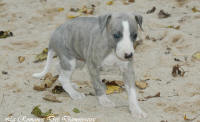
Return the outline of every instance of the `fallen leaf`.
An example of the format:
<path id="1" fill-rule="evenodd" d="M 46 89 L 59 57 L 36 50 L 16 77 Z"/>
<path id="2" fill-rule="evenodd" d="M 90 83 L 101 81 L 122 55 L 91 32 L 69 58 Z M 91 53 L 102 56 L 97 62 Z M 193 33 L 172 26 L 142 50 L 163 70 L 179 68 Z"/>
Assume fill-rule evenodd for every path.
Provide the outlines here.
<path id="1" fill-rule="evenodd" d="M 156 94 L 152 96 L 147 96 L 143 98 L 145 99 L 138 99 L 138 101 L 145 101 L 151 98 L 160 97 L 160 92 L 156 93 Z"/>
<path id="2" fill-rule="evenodd" d="M 67 15 L 67 18 L 72 19 L 80 16 L 81 15 Z"/>
<path id="3" fill-rule="evenodd" d="M 9 73 L 6 71 L 2 71 L 2 74 L 7 75 Z"/>
<path id="4" fill-rule="evenodd" d="M 148 83 L 144 81 L 136 81 L 135 83 L 136 87 L 140 88 L 141 89 L 145 89 L 148 85 Z"/>
<path id="5" fill-rule="evenodd" d="M 18 60 L 20 63 L 24 62 L 25 58 L 26 57 L 20 56 L 18 56 Z"/>
<path id="6" fill-rule="evenodd" d="M 135 0 L 128 0 L 128 2 L 135 2 Z"/>
<path id="7" fill-rule="evenodd" d="M 106 94 L 119 93 L 123 90 L 121 87 L 114 85 L 106 85 L 107 90 L 106 88 Z"/>
<path id="8" fill-rule="evenodd" d="M 62 86 L 60 86 L 56 85 L 52 90 L 52 93 L 57 94 L 61 94 L 59 93 L 65 92 L 65 91 Z"/>
<path id="9" fill-rule="evenodd" d="M 183 77 L 185 73 L 184 69 L 182 68 L 181 67 L 181 66 L 177 64 L 178 65 L 174 65 L 172 69 L 172 75 L 173 77 L 182 76 Z"/>
<path id="10" fill-rule="evenodd" d="M 73 111 L 75 113 L 80 113 L 80 110 L 76 108 L 73 108 L 72 112 Z"/>
<path id="11" fill-rule="evenodd" d="M 105 3 L 108 5 L 112 5 L 113 3 L 113 1 L 112 0 Z"/>
<path id="12" fill-rule="evenodd" d="M 155 12 L 156 8 L 154 5 L 153 8 L 147 11 L 146 14 L 150 14 Z"/>
<path id="13" fill-rule="evenodd" d="M 53 84 L 58 78 L 60 76 L 57 75 L 53 77 L 51 73 L 47 73 L 44 78 L 43 82 L 39 85 L 34 85 L 33 89 L 35 90 L 42 91 L 46 89 L 46 88 L 50 88 Z"/>
<path id="14" fill-rule="evenodd" d="M 121 86 L 119 87 L 124 86 L 124 82 L 122 81 L 112 80 L 114 81 L 109 81 L 105 79 L 104 79 L 101 81 L 107 85 L 112 85 Z"/>
<path id="15" fill-rule="evenodd" d="M 5 38 L 13 36 L 13 33 L 9 31 L 0 31 L 0 39 L 3 38 Z"/>
<path id="16" fill-rule="evenodd" d="M 57 97 L 52 95 L 48 94 L 50 95 L 46 95 L 42 98 L 45 100 L 55 102 L 61 103 L 61 101 L 56 98 Z"/>
<path id="17" fill-rule="evenodd" d="M 167 26 L 166 28 L 170 28 L 178 30 L 180 29 L 180 25 L 176 26 L 169 25 L 171 26 Z"/>
<path id="18" fill-rule="evenodd" d="M 199 12 L 200 12 L 200 10 L 195 7 L 193 7 L 192 10 L 194 13 Z"/>
<path id="19" fill-rule="evenodd" d="M 40 108 L 39 109 L 39 105 L 37 106 L 35 106 L 32 111 L 31 114 L 32 114 L 38 117 L 42 118 L 46 118 L 50 116 L 55 116 L 55 114 L 53 114 L 51 109 L 50 109 L 46 112 L 42 112 Z"/>
<path id="20" fill-rule="evenodd" d="M 196 52 L 192 55 L 192 59 L 195 60 L 196 60 L 200 61 L 200 51 L 197 52 Z"/>
<path id="21" fill-rule="evenodd" d="M 155 95 L 151 96 L 148 96 L 144 98 L 146 99 L 157 97 L 160 97 L 160 92 L 156 93 Z"/>
<path id="22" fill-rule="evenodd" d="M 47 48 L 43 49 L 43 50 L 40 54 L 36 55 L 34 63 L 40 62 L 46 60 L 47 59 L 48 49 L 49 48 Z"/>
<path id="23" fill-rule="evenodd" d="M 59 13 L 60 12 L 64 11 L 64 8 L 59 8 L 57 9 Z"/>
<path id="24" fill-rule="evenodd" d="M 189 119 L 186 115 L 185 113 L 184 118 L 184 120 L 187 121 L 192 121 L 196 119 L 196 116 L 195 118 L 191 118 Z"/>
<path id="25" fill-rule="evenodd" d="M 78 8 L 70 8 L 70 11 L 75 12 L 77 12 L 81 10 Z"/>
<path id="26" fill-rule="evenodd" d="M 167 18 L 171 16 L 169 13 L 165 12 L 163 11 L 165 10 L 160 10 L 159 14 L 158 12 L 158 17 L 161 18 Z"/>

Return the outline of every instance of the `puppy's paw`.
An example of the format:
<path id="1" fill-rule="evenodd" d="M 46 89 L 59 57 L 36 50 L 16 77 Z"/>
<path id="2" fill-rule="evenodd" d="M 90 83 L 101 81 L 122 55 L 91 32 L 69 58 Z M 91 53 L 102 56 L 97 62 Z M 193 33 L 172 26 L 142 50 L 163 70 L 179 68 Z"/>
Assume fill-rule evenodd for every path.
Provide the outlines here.
<path id="1" fill-rule="evenodd" d="M 70 97 L 75 100 L 81 99 L 85 98 L 85 94 L 84 93 L 80 93 L 76 91 L 77 92 L 70 93 Z"/>
<path id="2" fill-rule="evenodd" d="M 112 101 L 108 99 L 106 95 L 103 95 L 98 97 L 99 101 L 99 102 L 102 106 L 109 107 L 115 107 L 115 105 Z"/>

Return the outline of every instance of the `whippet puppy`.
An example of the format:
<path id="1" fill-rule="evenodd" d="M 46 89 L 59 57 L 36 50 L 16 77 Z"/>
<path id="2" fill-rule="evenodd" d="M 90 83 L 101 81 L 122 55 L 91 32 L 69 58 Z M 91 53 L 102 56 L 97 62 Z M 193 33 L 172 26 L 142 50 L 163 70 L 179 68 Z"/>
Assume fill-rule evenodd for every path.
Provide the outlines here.
<path id="1" fill-rule="evenodd" d="M 123 78 L 125 85 L 126 91 L 128 92 L 129 100 L 129 108 L 132 114 L 136 114 L 140 117 L 147 117 L 146 113 L 143 112 L 139 106 L 136 95 L 134 77 L 133 59 L 134 51 L 133 45 L 137 38 L 138 32 L 138 27 L 142 28 L 142 16 L 133 14 L 119 13 L 117 14 L 109 14 L 103 15 L 96 17 L 79 17 L 68 21 L 56 29 L 51 38 L 49 44 L 49 48 L 47 60 L 44 70 L 40 73 L 33 74 L 33 76 L 38 78 L 42 77 L 47 73 L 52 59 L 55 53 L 59 57 L 60 65 L 60 71 L 59 80 L 63 87 L 66 92 L 68 92 L 72 99 L 80 99 L 86 96 L 82 93 L 80 93 L 73 88 L 70 77 L 72 73 L 76 66 L 76 60 L 83 60 L 87 66 L 95 92 L 100 104 L 104 106 L 115 106 L 113 102 L 108 99 L 105 92 L 106 88 L 105 84 L 101 81 L 99 73 L 102 66 L 106 65 L 110 65 L 117 64 L 123 73 Z"/>

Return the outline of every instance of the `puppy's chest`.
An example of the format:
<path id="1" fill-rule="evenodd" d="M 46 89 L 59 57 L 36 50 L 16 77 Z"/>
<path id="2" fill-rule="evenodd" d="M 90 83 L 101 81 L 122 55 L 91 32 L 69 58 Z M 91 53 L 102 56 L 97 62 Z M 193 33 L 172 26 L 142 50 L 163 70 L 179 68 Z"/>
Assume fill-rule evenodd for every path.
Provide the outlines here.
<path id="1" fill-rule="evenodd" d="M 102 63 L 101 66 L 102 67 L 111 66 L 115 67 L 119 67 L 122 72 L 126 67 L 127 69 L 128 61 L 123 61 L 117 58 L 115 54 L 114 53 L 113 51 L 112 53 L 111 53 L 106 57 L 105 58 Z"/>

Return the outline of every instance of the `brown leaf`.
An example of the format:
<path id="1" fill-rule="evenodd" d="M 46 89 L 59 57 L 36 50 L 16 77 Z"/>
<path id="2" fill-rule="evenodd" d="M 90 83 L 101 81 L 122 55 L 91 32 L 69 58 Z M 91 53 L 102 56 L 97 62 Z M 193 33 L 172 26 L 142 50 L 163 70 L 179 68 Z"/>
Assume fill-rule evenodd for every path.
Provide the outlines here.
<path id="1" fill-rule="evenodd" d="M 65 92 L 65 91 L 62 86 L 60 86 L 56 85 L 52 90 L 52 93 L 57 94 L 61 94 L 59 93 Z"/>
<path id="2" fill-rule="evenodd" d="M 156 8 L 155 5 L 154 7 L 146 12 L 146 14 L 150 14 L 155 12 Z"/>
<path id="3" fill-rule="evenodd" d="M 0 31 L 0 39 L 3 38 L 5 38 L 13 36 L 13 33 L 9 31 Z"/>
<path id="4" fill-rule="evenodd" d="M 57 96 L 49 95 L 45 95 L 43 98 L 43 99 L 48 101 L 61 103 L 62 102 L 55 97 Z"/>
<path id="5" fill-rule="evenodd" d="M 167 18 L 171 16 L 169 13 L 165 12 L 163 11 L 165 10 L 160 10 L 159 14 L 158 12 L 158 17 L 161 18 Z"/>
<path id="6" fill-rule="evenodd" d="M 172 75 L 173 77 L 182 76 L 183 77 L 185 73 L 184 69 L 182 68 L 181 67 L 181 66 L 177 64 L 178 65 L 174 65 L 172 69 Z"/>
<path id="7" fill-rule="evenodd" d="M 135 83 L 136 87 L 140 88 L 141 89 L 145 89 L 148 85 L 148 83 L 144 81 L 136 81 Z"/>
<path id="8" fill-rule="evenodd" d="M 128 0 L 128 2 L 135 2 L 135 0 Z"/>
<path id="9" fill-rule="evenodd" d="M 26 57 L 20 56 L 18 56 L 18 60 L 20 64 L 21 63 L 24 62 L 25 58 Z"/>
<path id="10" fill-rule="evenodd" d="M 113 3 L 113 1 L 112 0 L 105 3 L 108 5 L 112 5 Z"/>
<path id="11" fill-rule="evenodd" d="M 157 97 L 160 97 L 160 92 L 156 93 L 155 95 L 151 96 L 148 96 L 144 98 L 146 99 Z"/>
<path id="12" fill-rule="evenodd" d="M 43 82 L 39 85 L 34 85 L 33 89 L 35 90 L 42 91 L 46 89 L 44 88 L 50 88 L 53 84 L 58 78 L 60 76 L 57 75 L 53 77 L 51 73 L 47 73 L 44 78 Z"/>
<path id="13" fill-rule="evenodd" d="M 194 13 L 199 12 L 200 12 L 200 10 L 195 7 L 193 7 L 192 10 Z"/>

